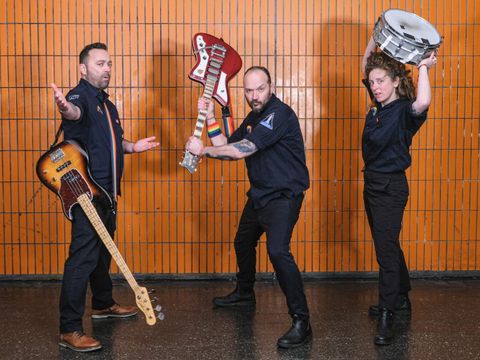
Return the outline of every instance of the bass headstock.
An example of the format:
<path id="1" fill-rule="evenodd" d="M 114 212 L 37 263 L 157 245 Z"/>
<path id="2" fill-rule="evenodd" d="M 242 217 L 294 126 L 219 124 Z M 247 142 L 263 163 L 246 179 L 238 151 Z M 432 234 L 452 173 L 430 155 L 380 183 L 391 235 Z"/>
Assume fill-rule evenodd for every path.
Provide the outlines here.
<path id="1" fill-rule="evenodd" d="M 136 303 L 138 307 L 144 314 L 148 325 L 154 325 L 156 322 L 156 318 L 155 313 L 150 300 L 147 289 L 144 287 L 138 287 L 138 289 L 134 290 L 135 294 Z"/>

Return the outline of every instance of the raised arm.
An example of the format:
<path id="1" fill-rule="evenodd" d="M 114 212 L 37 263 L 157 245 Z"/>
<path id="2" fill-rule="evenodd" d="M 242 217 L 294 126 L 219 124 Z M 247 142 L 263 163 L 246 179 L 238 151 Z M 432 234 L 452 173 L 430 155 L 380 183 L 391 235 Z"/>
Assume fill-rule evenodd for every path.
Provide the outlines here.
<path id="1" fill-rule="evenodd" d="M 367 61 L 370 56 L 376 49 L 376 44 L 372 36 L 370 38 L 365 50 L 362 60 L 362 65 L 361 63 L 362 68 L 362 72 L 364 79 L 366 76 L 366 69 Z"/>
<path id="2" fill-rule="evenodd" d="M 208 100 L 203 97 L 199 97 L 197 107 L 199 112 L 207 110 L 206 118 L 207 126 L 207 132 L 211 142 L 215 146 L 226 145 L 228 141 L 226 137 L 221 131 L 219 126 L 215 118 L 214 109 L 214 105 L 213 101 Z"/>
<path id="3" fill-rule="evenodd" d="M 432 96 L 428 72 L 429 69 L 436 64 L 436 59 L 435 52 L 431 52 L 433 53 L 427 58 L 421 61 L 418 66 L 418 79 L 416 99 L 412 105 L 412 109 L 418 114 L 420 114 L 426 110 L 430 105 Z"/>

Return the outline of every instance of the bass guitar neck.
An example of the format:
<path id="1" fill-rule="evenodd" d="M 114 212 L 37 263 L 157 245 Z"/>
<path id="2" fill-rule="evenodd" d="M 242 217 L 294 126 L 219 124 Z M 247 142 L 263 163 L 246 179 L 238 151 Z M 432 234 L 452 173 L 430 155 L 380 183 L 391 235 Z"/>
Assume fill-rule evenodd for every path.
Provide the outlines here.
<path id="1" fill-rule="evenodd" d="M 77 199 L 79 204 L 82 208 L 90 222 L 91 222 L 97 233 L 117 264 L 131 288 L 135 293 L 137 305 L 145 315 L 147 324 L 152 325 L 156 324 L 156 319 L 148 294 L 146 287 L 140 287 L 134 277 L 124 260 L 93 205 L 87 194 L 82 194 Z"/>
<path id="2" fill-rule="evenodd" d="M 106 192 L 91 178 L 88 168 L 88 156 L 78 143 L 72 140 L 67 140 L 57 145 L 41 156 L 37 163 L 36 171 L 41 182 L 57 195 L 61 200 L 65 215 L 69 220 L 73 220 L 72 207 L 79 204 L 120 269 L 135 294 L 137 307 L 145 314 L 147 324 L 153 325 L 157 322 L 146 287 L 140 287 L 137 283 L 93 205 L 91 199 L 107 198 L 111 200 Z"/>

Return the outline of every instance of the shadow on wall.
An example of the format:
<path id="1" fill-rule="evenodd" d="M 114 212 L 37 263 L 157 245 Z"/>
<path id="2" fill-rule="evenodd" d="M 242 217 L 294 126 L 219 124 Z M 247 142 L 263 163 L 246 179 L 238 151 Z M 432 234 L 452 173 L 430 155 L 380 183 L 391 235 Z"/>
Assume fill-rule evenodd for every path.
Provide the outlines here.
<path id="1" fill-rule="evenodd" d="M 363 188 L 361 148 L 361 137 L 365 115 L 367 110 L 366 92 L 361 83 L 361 61 L 365 47 L 370 35 L 370 30 L 364 25 L 347 18 L 336 18 L 321 26 L 314 34 L 313 94 L 314 100 L 312 114 L 312 118 L 306 117 L 306 128 L 310 133 L 305 133 L 311 178 L 311 188 L 307 197 L 307 207 L 317 203 L 317 208 L 311 208 L 313 216 L 313 242 L 319 242 L 318 252 L 314 254 L 318 260 L 319 271 L 337 272 L 362 271 L 369 270 L 374 258 L 370 237 L 367 238 L 368 227 L 364 213 L 362 190 Z"/>

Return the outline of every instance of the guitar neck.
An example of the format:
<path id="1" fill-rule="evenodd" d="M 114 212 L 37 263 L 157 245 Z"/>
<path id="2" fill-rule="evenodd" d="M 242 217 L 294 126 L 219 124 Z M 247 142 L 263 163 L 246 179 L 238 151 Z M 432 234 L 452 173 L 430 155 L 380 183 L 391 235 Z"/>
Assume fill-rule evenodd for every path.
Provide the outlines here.
<path id="1" fill-rule="evenodd" d="M 80 205 L 108 250 L 112 256 L 134 292 L 139 291 L 140 288 L 134 277 L 117 248 L 106 228 L 89 198 L 87 194 L 82 194 L 77 199 Z"/>
<path id="2" fill-rule="evenodd" d="M 200 139 L 204 128 L 207 113 L 207 109 L 203 109 L 198 112 L 197 121 L 195 127 L 195 131 L 192 135 Z M 204 88 L 203 97 L 211 102 L 213 96 L 213 92 L 217 81 L 217 78 L 208 74 L 206 83 Z"/>

